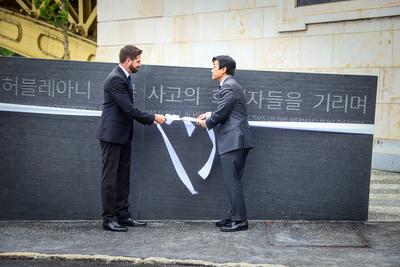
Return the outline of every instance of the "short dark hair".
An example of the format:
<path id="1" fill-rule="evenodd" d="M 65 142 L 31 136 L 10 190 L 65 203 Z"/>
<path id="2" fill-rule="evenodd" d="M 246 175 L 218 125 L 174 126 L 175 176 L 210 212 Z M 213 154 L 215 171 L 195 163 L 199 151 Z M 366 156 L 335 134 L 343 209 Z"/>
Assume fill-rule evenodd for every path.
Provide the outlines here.
<path id="1" fill-rule="evenodd" d="M 142 51 L 142 50 L 133 45 L 127 45 L 120 49 L 119 57 L 120 63 L 123 63 L 129 58 L 133 60 L 139 55 L 141 55 Z"/>
<path id="2" fill-rule="evenodd" d="M 218 60 L 219 64 L 219 69 L 226 67 L 227 70 L 226 73 L 233 76 L 236 68 L 236 63 L 230 56 L 224 55 L 220 55 L 212 58 L 212 62 Z"/>

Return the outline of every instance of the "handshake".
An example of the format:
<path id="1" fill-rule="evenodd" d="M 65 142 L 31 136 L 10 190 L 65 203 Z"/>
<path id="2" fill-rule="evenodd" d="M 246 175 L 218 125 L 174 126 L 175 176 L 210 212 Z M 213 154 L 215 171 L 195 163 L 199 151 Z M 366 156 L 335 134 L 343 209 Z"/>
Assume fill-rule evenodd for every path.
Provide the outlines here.
<path id="1" fill-rule="evenodd" d="M 202 127 L 205 128 L 207 127 L 205 121 L 206 123 L 206 113 L 202 113 L 204 114 L 200 114 L 196 119 L 197 126 L 198 125 Z M 166 120 L 166 116 L 161 114 L 155 114 L 155 118 L 154 123 L 161 124 L 165 123 L 167 119 Z"/>

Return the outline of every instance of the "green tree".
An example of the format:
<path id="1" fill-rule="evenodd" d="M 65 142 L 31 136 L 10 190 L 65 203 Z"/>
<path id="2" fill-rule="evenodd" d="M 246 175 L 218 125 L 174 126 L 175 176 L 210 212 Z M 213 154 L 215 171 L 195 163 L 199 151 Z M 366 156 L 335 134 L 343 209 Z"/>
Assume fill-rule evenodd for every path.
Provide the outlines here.
<path id="1" fill-rule="evenodd" d="M 63 32 L 64 54 L 64 59 L 70 59 L 69 43 L 68 38 L 68 32 L 67 28 L 68 22 L 68 13 L 66 0 L 57 1 L 53 0 L 33 0 L 34 5 L 39 11 L 39 17 L 51 23 L 57 27 L 61 27 Z"/>
<path id="2" fill-rule="evenodd" d="M 14 56 L 20 57 L 20 54 L 19 56 L 16 52 L 15 54 L 14 52 L 2 47 L 0 47 L 0 56 L 7 56 L 11 57 Z"/>

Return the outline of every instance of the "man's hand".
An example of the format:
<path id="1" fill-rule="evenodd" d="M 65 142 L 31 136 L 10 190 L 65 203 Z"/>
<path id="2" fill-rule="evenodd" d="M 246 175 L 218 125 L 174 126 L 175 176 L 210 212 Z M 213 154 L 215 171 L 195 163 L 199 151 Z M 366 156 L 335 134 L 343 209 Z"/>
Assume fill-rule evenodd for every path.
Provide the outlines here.
<path id="1" fill-rule="evenodd" d="M 197 122 L 197 124 L 201 126 L 203 128 L 207 128 L 206 121 L 205 119 L 198 119 Z"/>
<path id="2" fill-rule="evenodd" d="M 159 114 L 155 114 L 155 123 L 162 124 L 164 123 L 166 119 L 164 115 Z"/>
<path id="3" fill-rule="evenodd" d="M 200 114 L 197 118 L 197 120 L 205 120 L 206 118 L 206 113 L 202 113 L 204 114 Z"/>
<path id="4" fill-rule="evenodd" d="M 197 118 L 197 125 L 198 125 L 204 128 L 207 128 L 205 121 L 206 123 L 206 113 L 202 113 L 204 114 L 200 114 Z"/>

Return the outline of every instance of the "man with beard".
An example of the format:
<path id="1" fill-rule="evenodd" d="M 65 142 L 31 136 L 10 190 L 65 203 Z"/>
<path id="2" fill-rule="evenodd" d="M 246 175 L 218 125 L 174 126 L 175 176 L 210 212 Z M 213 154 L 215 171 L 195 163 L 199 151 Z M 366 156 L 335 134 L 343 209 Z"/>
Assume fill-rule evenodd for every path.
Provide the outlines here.
<path id="1" fill-rule="evenodd" d="M 154 123 L 161 124 L 165 122 L 165 116 L 158 114 L 151 114 L 139 109 L 135 107 L 133 100 L 132 84 L 130 74 L 135 73 L 141 68 L 141 56 L 142 50 L 133 45 L 126 45 L 120 51 L 119 57 L 120 63 L 107 77 L 104 83 L 104 102 L 100 125 L 97 134 L 97 138 L 99 139 L 102 152 L 102 180 L 101 191 L 103 214 L 103 229 L 111 231 L 124 232 L 128 230 L 126 226 L 145 226 L 146 223 L 132 218 L 128 209 L 129 205 L 128 199 L 130 186 L 131 148 L 131 143 L 133 135 L 133 119 L 145 125 L 150 125 Z"/>

